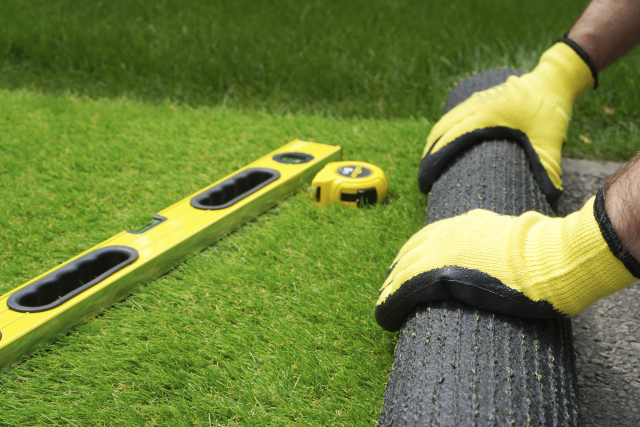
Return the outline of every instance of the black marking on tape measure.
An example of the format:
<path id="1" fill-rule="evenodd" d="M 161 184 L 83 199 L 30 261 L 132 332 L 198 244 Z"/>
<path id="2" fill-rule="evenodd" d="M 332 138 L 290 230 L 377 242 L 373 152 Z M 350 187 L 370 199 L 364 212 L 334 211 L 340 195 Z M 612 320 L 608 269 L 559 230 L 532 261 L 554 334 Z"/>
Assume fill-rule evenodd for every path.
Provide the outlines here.
<path id="1" fill-rule="evenodd" d="M 338 173 L 343 176 L 353 178 L 363 178 L 368 176 L 372 174 L 372 171 L 368 168 L 362 166 L 354 165 L 347 165 L 349 166 L 344 166 L 338 169 Z"/>

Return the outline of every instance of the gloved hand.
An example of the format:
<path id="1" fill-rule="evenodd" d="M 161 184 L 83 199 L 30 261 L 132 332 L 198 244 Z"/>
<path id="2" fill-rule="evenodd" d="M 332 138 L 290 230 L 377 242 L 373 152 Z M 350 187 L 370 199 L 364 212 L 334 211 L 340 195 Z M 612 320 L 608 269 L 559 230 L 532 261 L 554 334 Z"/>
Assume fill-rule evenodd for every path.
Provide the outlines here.
<path id="1" fill-rule="evenodd" d="M 600 192 L 587 202 L 581 210 L 563 218 L 550 218 L 536 212 L 527 212 L 519 216 L 500 215 L 483 209 L 476 209 L 462 215 L 432 223 L 413 236 L 400 250 L 381 289 L 375 312 L 376 320 L 383 329 L 397 331 L 413 308 L 422 303 L 450 298 L 460 299 L 477 308 L 511 315 L 532 318 L 554 318 L 575 315 L 597 300 L 634 282 L 640 275 L 640 265 L 629 253 L 624 251 L 604 209 L 604 198 Z"/>
<path id="2" fill-rule="evenodd" d="M 475 94 L 445 114 L 432 129 L 423 153 L 418 179 L 421 191 L 427 193 L 446 165 L 462 151 L 477 143 L 489 140 L 509 140 L 519 143 L 526 151 L 532 165 L 535 178 L 549 202 L 555 201 L 562 193 L 561 172 L 561 149 L 565 140 L 573 105 L 588 89 L 596 85 L 597 74 L 587 54 L 576 44 L 568 39 L 562 39 L 543 54 L 537 67 L 531 72 L 520 77 L 510 76 L 505 83 Z"/>

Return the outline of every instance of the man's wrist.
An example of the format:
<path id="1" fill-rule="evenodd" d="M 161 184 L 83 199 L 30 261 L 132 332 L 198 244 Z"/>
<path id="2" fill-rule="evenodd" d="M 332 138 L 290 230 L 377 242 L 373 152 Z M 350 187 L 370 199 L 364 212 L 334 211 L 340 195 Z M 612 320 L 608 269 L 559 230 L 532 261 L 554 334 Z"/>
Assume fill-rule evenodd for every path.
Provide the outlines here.
<path id="1" fill-rule="evenodd" d="M 588 55 L 596 73 L 600 71 L 604 68 L 602 65 L 598 54 L 597 43 L 595 39 L 591 33 L 585 29 L 580 28 L 576 29 L 572 28 L 569 32 L 567 32 L 563 38 L 566 38 L 572 41 L 577 45 Z"/>
<path id="2" fill-rule="evenodd" d="M 614 229 L 620 240 L 624 249 L 630 253 L 636 260 L 640 260 L 640 151 L 627 163 L 607 179 L 603 190 L 606 212 Z"/>
<path id="3" fill-rule="evenodd" d="M 579 44 L 589 55 L 595 66 L 596 70 L 600 72 L 619 58 L 640 42 L 640 3 L 636 0 L 592 0 L 587 8 L 568 33 L 567 37 Z"/>
<path id="4" fill-rule="evenodd" d="M 576 53 L 586 64 L 589 68 L 592 74 L 595 83 L 594 84 L 593 89 L 596 89 L 598 86 L 598 72 L 596 66 L 588 52 L 578 43 L 574 40 L 568 37 L 568 33 L 561 37 L 558 41 L 566 44 L 573 49 Z"/>

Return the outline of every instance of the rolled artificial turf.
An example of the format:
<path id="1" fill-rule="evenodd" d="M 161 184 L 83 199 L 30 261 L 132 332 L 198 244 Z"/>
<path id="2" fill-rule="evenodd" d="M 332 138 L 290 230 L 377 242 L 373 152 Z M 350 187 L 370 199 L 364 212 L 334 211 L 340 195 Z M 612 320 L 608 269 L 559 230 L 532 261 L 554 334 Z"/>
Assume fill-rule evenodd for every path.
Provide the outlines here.
<path id="1" fill-rule="evenodd" d="M 570 320 L 537 320 L 507 316 L 476 309 L 454 299 L 420 306 L 409 315 L 400 333 L 395 352 L 395 360 L 389 379 L 379 425 L 408 426 L 436 425 L 449 426 L 498 425 L 555 425 L 580 426 L 577 392 L 577 381 Z M 425 224 L 455 216 L 476 208 L 488 209 L 501 214 L 516 215 L 532 210 L 551 216 L 556 216 L 535 181 L 527 156 L 521 147 L 510 141 L 487 141 L 463 152 L 450 164 L 431 189 Z M 505 69 L 473 76 L 454 88 L 444 108 L 449 109 L 461 102 L 474 92 L 502 83 L 508 74 Z"/>

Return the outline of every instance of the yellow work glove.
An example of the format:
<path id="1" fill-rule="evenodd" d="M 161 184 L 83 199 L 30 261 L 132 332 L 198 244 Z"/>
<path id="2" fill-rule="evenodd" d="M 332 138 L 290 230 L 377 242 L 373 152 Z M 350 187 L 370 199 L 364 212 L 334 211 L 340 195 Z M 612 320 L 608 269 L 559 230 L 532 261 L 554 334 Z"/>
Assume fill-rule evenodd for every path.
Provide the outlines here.
<path id="1" fill-rule="evenodd" d="M 588 89 L 596 85 L 597 74 L 587 54 L 576 43 L 564 38 L 543 54 L 536 68 L 531 72 L 520 77 L 510 76 L 505 83 L 475 94 L 445 114 L 432 128 L 421 161 L 418 180 L 421 191 L 427 193 L 446 165 L 461 152 L 478 143 L 493 140 L 510 140 L 518 143 L 525 149 L 532 165 L 535 178 L 549 202 L 554 202 L 562 193 L 561 170 L 561 149 L 565 140 L 573 105 Z"/>
<path id="2" fill-rule="evenodd" d="M 375 312 L 376 320 L 382 328 L 391 331 L 399 330 L 408 314 L 420 304 L 454 297 L 480 309 L 517 316 L 532 318 L 555 318 L 575 315 L 597 300 L 633 283 L 640 274 L 640 264 L 624 249 L 604 209 L 604 199 L 600 192 L 587 202 L 581 210 L 563 218 L 551 218 L 533 211 L 517 216 L 500 215 L 483 209 L 476 209 L 462 215 L 432 223 L 413 236 L 400 250 L 381 289 Z"/>

